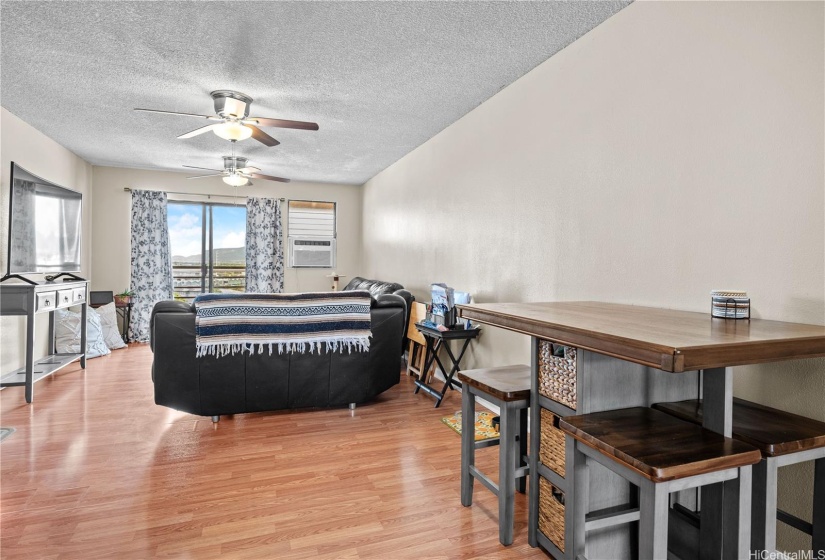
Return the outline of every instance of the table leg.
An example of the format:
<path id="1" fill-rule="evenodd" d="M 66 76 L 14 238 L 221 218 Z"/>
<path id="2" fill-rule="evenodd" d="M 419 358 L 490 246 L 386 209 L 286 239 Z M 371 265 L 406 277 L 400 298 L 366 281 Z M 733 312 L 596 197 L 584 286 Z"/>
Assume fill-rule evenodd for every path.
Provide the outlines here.
<path id="1" fill-rule="evenodd" d="M 733 393 L 732 368 L 714 368 L 703 371 L 702 389 L 703 407 L 703 426 L 707 429 L 723 434 L 727 437 L 731 437 L 732 431 L 732 403 Z"/>
<path id="2" fill-rule="evenodd" d="M 82 355 L 80 359 L 80 365 L 84 370 L 86 367 L 86 358 L 88 350 L 87 341 L 87 316 L 88 304 L 84 302 L 81 305 L 81 320 L 80 329 L 81 333 L 80 348 Z"/>
<path id="3" fill-rule="evenodd" d="M 531 340 L 531 405 L 529 409 L 530 421 L 529 454 L 529 464 L 528 521 L 528 544 L 534 548 L 538 546 L 538 525 L 539 503 L 538 488 L 539 480 L 538 469 L 540 449 L 540 423 L 541 419 L 540 412 L 538 386 L 538 363 L 539 339 L 534 336 Z"/>
<path id="4" fill-rule="evenodd" d="M 508 546 L 513 543 L 514 521 L 514 511 L 516 482 L 515 477 L 515 464 L 518 447 L 515 443 L 518 426 L 518 418 L 519 412 L 515 407 L 517 403 L 510 401 L 501 402 L 501 414 L 499 456 L 499 486 L 498 495 L 499 517 L 499 539 L 503 545 Z"/>
<path id="5" fill-rule="evenodd" d="M 432 395 L 436 398 L 435 408 L 439 407 L 448 389 L 452 389 L 452 378 L 457 368 L 455 365 L 451 368 L 449 375 L 437 354 L 435 356 L 435 360 L 445 379 L 445 383 L 440 392 L 433 389 Z M 449 351 L 449 345 L 446 346 Z M 452 354 L 450 354 L 450 355 L 452 359 Z"/>
<path id="6" fill-rule="evenodd" d="M 723 551 L 723 536 L 726 530 L 738 531 L 738 519 L 732 518 L 730 508 L 725 507 L 726 486 L 731 488 L 737 481 L 719 483 L 702 487 L 701 492 L 700 559 L 735 558 L 736 550 Z M 714 368 L 704 370 L 702 381 L 703 415 L 703 424 L 705 428 L 730 437 L 732 432 L 732 368 Z M 731 490 L 727 494 L 732 497 L 736 492 Z"/>
<path id="7" fill-rule="evenodd" d="M 529 466 L 525 459 L 528 455 L 528 420 L 529 408 L 520 409 L 519 416 L 519 428 L 518 426 L 519 441 L 515 467 L 517 469 Z M 516 480 L 516 490 L 522 494 L 526 493 L 528 476 L 522 476 Z"/>
<path id="8" fill-rule="evenodd" d="M 454 389 L 452 385 L 454 383 L 458 384 L 459 383 L 453 380 L 453 376 L 460 370 L 459 365 L 472 339 L 465 339 L 463 342 L 462 348 L 457 358 L 453 354 L 449 345 L 444 346 L 448 355 L 453 364 L 453 366 L 449 375 L 449 388 Z M 441 371 L 444 371 L 443 366 Z"/>
<path id="9" fill-rule="evenodd" d="M 427 384 L 423 378 L 415 381 L 416 388 L 413 393 L 417 394 L 422 389 L 436 399 L 435 408 L 439 407 L 448 389 L 454 389 L 453 384 L 458 385 L 458 382 L 453 380 L 454 375 L 459 371 L 459 363 L 463 356 L 469 344 L 470 339 L 465 339 L 460 353 L 457 358 L 453 353 L 448 345 L 444 345 L 442 339 L 434 339 L 430 337 L 426 337 L 426 357 L 423 371 L 429 371 L 429 369 L 435 362 L 445 379 L 445 384 L 440 392 Z M 438 353 L 442 346 L 445 346 L 448 356 L 452 362 L 452 366 L 449 373 L 439 357 Z"/>
<path id="10" fill-rule="evenodd" d="M 33 402 L 33 391 L 34 381 L 33 377 L 34 369 L 34 360 L 33 353 L 35 324 L 34 313 L 35 306 L 34 297 L 34 291 L 32 290 L 27 314 L 26 341 L 25 391 L 25 399 L 27 403 Z M 53 310 L 50 314 L 54 314 Z"/>
<path id="11" fill-rule="evenodd" d="M 449 381 L 449 377 L 438 356 L 438 352 L 444 342 L 440 339 L 433 341 L 433 338 L 427 337 L 427 358 L 425 361 L 425 366 L 423 371 L 428 371 L 433 362 L 437 363 L 442 372 Z M 413 382 L 416 386 L 414 393 L 418 393 L 422 389 L 427 393 L 436 399 L 434 407 L 437 408 L 439 407 L 446 391 L 446 388 L 440 392 L 429 385 L 424 380 L 420 379 Z"/>
<path id="12" fill-rule="evenodd" d="M 432 364 L 434 358 L 437 354 L 438 346 L 438 342 L 429 337 L 425 337 L 425 341 L 426 345 L 425 350 L 425 359 L 423 372 L 428 372 Z M 414 390 L 414 394 L 418 393 L 420 389 L 426 385 L 423 375 L 420 379 L 415 381 L 416 389 Z"/>
<path id="13" fill-rule="evenodd" d="M 453 365 L 448 375 L 437 354 L 435 355 L 435 359 L 445 377 L 445 383 L 436 401 L 435 408 L 439 407 L 448 389 L 454 389 L 453 383 L 460 385 L 458 382 L 453 380 L 454 375 L 459 371 L 459 363 L 463 356 L 469 344 L 470 340 L 465 338 L 462 349 L 457 359 L 452 352 L 448 344 L 444 346 Z"/>
<path id="14" fill-rule="evenodd" d="M 125 331 L 125 342 L 129 342 L 130 338 L 129 334 L 129 330 L 131 319 L 131 312 L 133 303 L 132 305 L 131 301 L 127 306 L 126 310 Z"/>
<path id="15" fill-rule="evenodd" d="M 474 466 L 475 450 L 475 397 L 469 390 L 462 392 L 462 419 L 461 450 L 461 502 L 463 506 L 471 506 L 473 493 L 474 482 L 474 478 L 470 472 L 470 467 Z"/>
<path id="16" fill-rule="evenodd" d="M 825 557 L 825 458 L 820 458 L 815 461 L 814 466 L 814 502 L 812 520 L 812 549 L 815 556 L 821 558 Z"/>

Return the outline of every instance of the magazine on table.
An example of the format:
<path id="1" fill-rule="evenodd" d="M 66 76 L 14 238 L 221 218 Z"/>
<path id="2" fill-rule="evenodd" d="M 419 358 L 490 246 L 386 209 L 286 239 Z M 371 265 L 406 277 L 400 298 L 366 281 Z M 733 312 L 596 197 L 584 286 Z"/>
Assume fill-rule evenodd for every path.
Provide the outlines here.
<path id="1" fill-rule="evenodd" d="M 471 296 L 468 292 L 458 291 L 444 283 L 435 283 L 431 285 L 431 298 L 432 302 L 428 310 L 428 323 L 436 327 L 449 328 L 457 328 L 468 329 L 473 327 L 468 319 L 458 319 L 455 304 L 469 304 L 471 300 Z"/>

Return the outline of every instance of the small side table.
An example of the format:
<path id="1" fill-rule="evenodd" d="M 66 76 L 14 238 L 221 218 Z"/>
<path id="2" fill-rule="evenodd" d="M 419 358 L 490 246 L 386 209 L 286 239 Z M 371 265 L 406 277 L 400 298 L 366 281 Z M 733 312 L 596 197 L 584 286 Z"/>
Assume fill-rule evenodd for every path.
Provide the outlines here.
<path id="1" fill-rule="evenodd" d="M 124 342 L 129 343 L 129 328 L 131 316 L 132 303 L 130 300 L 128 303 L 120 304 L 116 303 L 116 311 L 122 320 L 122 330 L 121 334 Z"/>
<path id="2" fill-rule="evenodd" d="M 461 329 L 454 329 L 443 331 L 416 322 L 415 327 L 424 337 L 426 342 L 426 349 L 424 366 L 421 372 L 428 372 L 433 362 L 437 363 L 446 380 L 441 392 L 426 383 L 423 377 L 415 381 L 416 388 L 414 393 L 418 393 L 422 389 L 436 399 L 435 408 L 439 407 L 448 389 L 454 389 L 453 384 L 460 386 L 459 382 L 453 380 L 453 376 L 460 370 L 459 365 L 471 340 L 478 338 L 481 328 Z M 452 363 L 451 369 L 448 373 L 438 355 L 439 350 L 444 347 Z M 463 343 L 457 357 L 452 351 L 449 345 L 443 342 L 462 339 Z"/>

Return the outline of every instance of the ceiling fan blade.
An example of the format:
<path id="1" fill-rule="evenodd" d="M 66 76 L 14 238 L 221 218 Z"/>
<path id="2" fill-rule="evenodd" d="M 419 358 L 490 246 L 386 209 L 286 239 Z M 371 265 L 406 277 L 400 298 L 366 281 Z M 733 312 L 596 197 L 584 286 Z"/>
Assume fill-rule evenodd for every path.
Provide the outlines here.
<path id="1" fill-rule="evenodd" d="M 221 125 L 219 124 L 211 124 L 194 130 L 184 134 L 178 136 L 178 139 L 187 139 L 204 133 L 212 130 Z"/>
<path id="2" fill-rule="evenodd" d="M 318 130 L 319 128 L 318 124 L 313 122 L 298 121 L 290 120 L 255 117 L 249 117 L 242 122 L 247 123 L 251 123 L 273 127 L 298 129 L 307 130 Z"/>
<path id="3" fill-rule="evenodd" d="M 224 173 L 213 173 L 215 174 L 211 174 L 196 176 L 187 177 L 187 179 L 194 179 L 210 177 L 223 176 L 226 174 Z"/>
<path id="4" fill-rule="evenodd" d="M 237 170 L 238 172 L 243 173 L 247 173 L 247 174 L 261 171 L 260 169 L 252 166 L 248 166 Z"/>
<path id="5" fill-rule="evenodd" d="M 183 167 L 194 169 L 206 170 L 211 171 L 218 172 L 222 172 L 225 170 L 220 170 L 216 169 L 199 167 L 195 166 L 183 165 Z"/>
<path id="6" fill-rule="evenodd" d="M 212 120 L 222 121 L 223 119 L 218 116 L 212 116 L 196 114 L 178 112 L 157 110 L 138 108 L 133 109 L 136 111 L 165 114 L 194 117 L 207 119 Z"/>
<path id="7" fill-rule="evenodd" d="M 256 126 L 250 124 L 246 124 L 246 126 L 252 130 L 252 138 L 264 144 L 269 147 L 277 146 L 280 142 L 261 130 Z"/>
<path id="8" fill-rule="evenodd" d="M 243 176 L 259 179 L 262 179 L 283 182 L 288 184 L 291 180 L 287 178 L 283 178 L 272 176 L 256 173 L 242 173 Z"/>

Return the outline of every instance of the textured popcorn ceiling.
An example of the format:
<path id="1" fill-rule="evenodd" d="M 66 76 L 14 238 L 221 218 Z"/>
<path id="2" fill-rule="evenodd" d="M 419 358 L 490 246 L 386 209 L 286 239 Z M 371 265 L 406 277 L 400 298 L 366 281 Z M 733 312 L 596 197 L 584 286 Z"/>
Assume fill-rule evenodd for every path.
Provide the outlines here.
<path id="1" fill-rule="evenodd" d="M 2 50 L 0 101 L 5 108 L 94 165 L 179 170 L 183 164 L 219 168 L 231 145 L 210 133 L 185 141 L 175 137 L 208 123 L 199 119 L 133 112 L 138 107 L 213 115 L 210 90 L 233 89 L 254 97 L 251 115 L 319 122 L 320 132 L 264 128 L 282 144 L 269 149 L 251 139 L 237 143 L 238 152 L 265 173 L 301 180 L 361 184 L 628 4 L 624 1 L 538 2 L 84 2 L 3 2 L 0 9 Z"/>

